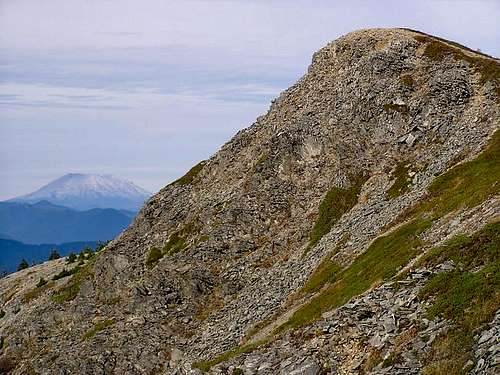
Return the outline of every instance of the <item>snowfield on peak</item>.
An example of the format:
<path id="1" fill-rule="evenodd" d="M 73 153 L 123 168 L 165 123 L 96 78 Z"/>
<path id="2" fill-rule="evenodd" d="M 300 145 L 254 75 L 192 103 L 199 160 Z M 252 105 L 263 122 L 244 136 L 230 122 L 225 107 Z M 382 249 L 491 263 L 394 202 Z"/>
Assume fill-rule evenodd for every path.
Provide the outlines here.
<path id="1" fill-rule="evenodd" d="M 11 199 L 11 201 L 19 202 L 34 203 L 44 200 L 54 204 L 61 205 L 79 210 L 84 210 L 94 208 L 111 208 L 137 211 L 151 194 L 147 191 L 129 181 L 111 175 L 95 174 L 87 174 L 69 173 L 51 182 L 32 193 Z"/>

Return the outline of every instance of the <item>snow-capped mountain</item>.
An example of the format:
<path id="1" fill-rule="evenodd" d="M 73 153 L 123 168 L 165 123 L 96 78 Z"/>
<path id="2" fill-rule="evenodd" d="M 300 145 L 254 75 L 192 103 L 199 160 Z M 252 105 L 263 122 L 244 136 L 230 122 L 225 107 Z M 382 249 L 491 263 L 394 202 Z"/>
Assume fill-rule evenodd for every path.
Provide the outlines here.
<path id="1" fill-rule="evenodd" d="M 129 181 L 121 179 L 111 175 L 91 174 L 83 174 L 71 173 L 63 176 L 51 182 L 32 193 L 11 199 L 10 201 L 17 202 L 35 203 L 41 201 L 47 201 L 53 204 L 64 206 L 79 210 L 85 210 L 93 208 L 111 208 L 137 211 L 151 194 L 147 191 L 141 188 Z"/>

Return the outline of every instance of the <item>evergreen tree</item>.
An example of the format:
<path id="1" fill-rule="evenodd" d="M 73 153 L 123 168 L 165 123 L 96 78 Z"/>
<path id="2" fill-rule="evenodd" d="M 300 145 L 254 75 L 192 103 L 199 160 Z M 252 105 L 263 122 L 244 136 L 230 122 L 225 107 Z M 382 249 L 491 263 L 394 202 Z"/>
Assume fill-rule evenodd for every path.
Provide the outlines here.
<path id="1" fill-rule="evenodd" d="M 67 262 L 68 264 L 71 263 L 75 262 L 77 258 L 76 254 L 73 252 L 72 252 L 68 255 Z"/>
<path id="2" fill-rule="evenodd" d="M 58 249 L 53 249 L 50 254 L 48 260 L 55 260 L 60 258 L 61 257 L 58 251 L 56 250 Z"/>
<path id="3" fill-rule="evenodd" d="M 19 265 L 17 270 L 19 271 L 25 269 L 29 267 L 29 265 L 27 261 L 23 258 Z"/>

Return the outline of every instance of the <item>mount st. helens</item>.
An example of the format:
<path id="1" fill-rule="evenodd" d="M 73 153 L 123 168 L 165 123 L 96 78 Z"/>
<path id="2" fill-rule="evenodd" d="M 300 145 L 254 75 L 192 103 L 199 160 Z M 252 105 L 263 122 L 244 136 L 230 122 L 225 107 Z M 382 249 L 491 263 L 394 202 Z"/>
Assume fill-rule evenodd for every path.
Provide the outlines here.
<path id="1" fill-rule="evenodd" d="M 306 75 L 273 102 L 267 114 L 231 139 L 221 150 L 149 199 L 129 228 L 72 275 L 37 287 L 40 276 L 49 279 L 67 266 L 61 259 L 10 275 L 0 281 L 0 294 L 5 314 L 0 321 L 3 366 L 15 374 L 35 373 L 122 374 L 267 374 L 385 374 L 498 373 L 500 354 L 496 341 L 500 332 L 499 238 L 500 144 L 500 68 L 498 60 L 475 52 L 457 44 L 407 29 L 360 30 L 340 38 L 316 53 Z"/>
<path id="2" fill-rule="evenodd" d="M 69 173 L 51 182 L 32 193 L 11 199 L 13 202 L 36 203 L 40 201 L 47 201 L 53 204 L 67 207 L 79 210 L 86 210 L 94 208 L 110 208 L 134 211 L 138 211 L 145 201 L 151 194 L 133 183 L 110 175 Z"/>
<path id="3" fill-rule="evenodd" d="M 48 254 L 41 253 L 49 246 L 57 247 L 61 254 L 65 255 L 72 251 L 77 251 L 90 244 L 111 239 L 115 237 L 130 224 L 139 209 L 150 194 L 146 191 L 130 182 L 109 175 L 81 174 L 68 174 L 53 181 L 30 194 L 12 199 L 6 202 L 0 202 L 0 240 L 0 271 L 8 271 L 15 270 L 20 261 L 24 258 L 30 263 L 45 260 Z"/>

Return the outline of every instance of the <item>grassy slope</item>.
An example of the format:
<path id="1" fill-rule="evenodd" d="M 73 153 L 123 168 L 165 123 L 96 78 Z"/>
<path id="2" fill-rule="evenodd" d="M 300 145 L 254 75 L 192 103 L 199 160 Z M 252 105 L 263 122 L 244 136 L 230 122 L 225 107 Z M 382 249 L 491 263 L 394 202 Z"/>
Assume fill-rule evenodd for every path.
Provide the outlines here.
<path id="1" fill-rule="evenodd" d="M 472 160 L 455 166 L 441 176 L 437 177 L 428 189 L 428 193 L 423 199 L 394 222 L 407 221 L 399 227 L 378 238 L 349 266 L 342 270 L 333 262 L 322 262 L 303 289 L 309 292 L 319 291 L 317 295 L 293 314 L 291 318 L 274 332 L 280 333 L 288 329 L 294 329 L 308 324 L 319 318 L 323 312 L 342 305 L 353 297 L 363 293 L 375 284 L 393 277 L 401 267 L 405 265 L 420 252 L 423 243 L 419 236 L 422 232 L 431 227 L 434 222 L 447 214 L 462 208 L 472 208 L 500 191 L 500 131 L 496 131 L 484 151 Z M 205 370 L 234 356 L 254 349 L 256 345 L 235 348 L 209 361 L 202 361 L 195 364 L 198 368 Z"/>

